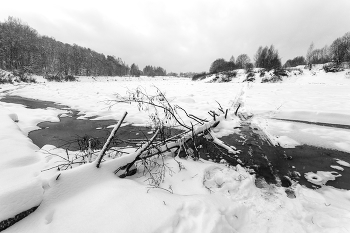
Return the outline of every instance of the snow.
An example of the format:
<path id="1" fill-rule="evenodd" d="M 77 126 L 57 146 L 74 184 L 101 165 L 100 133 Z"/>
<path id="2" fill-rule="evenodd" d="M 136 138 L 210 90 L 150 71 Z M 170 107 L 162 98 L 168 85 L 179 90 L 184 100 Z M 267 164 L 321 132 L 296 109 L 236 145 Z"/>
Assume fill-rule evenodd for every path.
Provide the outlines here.
<path id="1" fill-rule="evenodd" d="M 304 174 L 305 178 L 311 183 L 318 185 L 322 185 L 326 184 L 327 181 L 331 180 L 335 180 L 335 178 L 341 176 L 340 174 L 334 171 L 330 172 L 326 171 L 317 171 L 317 173 L 316 174 L 312 172 L 308 172 Z"/>
<path id="2" fill-rule="evenodd" d="M 1 189 L 0 194 L 0 221 L 12 217 L 21 212 L 31 208 L 40 204 L 43 197 L 43 191 L 39 175 L 42 161 L 42 158 L 37 155 L 35 151 L 40 149 L 32 143 L 9 116 L 7 111 L 2 107 L 0 105 L 0 143 L 1 147 L 0 160 L 0 185 Z"/>
<path id="3" fill-rule="evenodd" d="M 66 105 L 78 110 L 84 115 L 78 118 L 82 118 L 99 116 L 95 119 L 112 119 L 119 120 L 123 111 L 128 111 L 128 116 L 127 121 L 136 124 L 148 124 L 149 120 L 146 112 L 139 112 L 137 108 L 133 105 L 127 104 L 119 104 L 110 108 L 110 104 L 109 100 L 113 100 L 117 94 L 125 95 L 128 90 L 133 90 L 141 85 L 149 94 L 154 94 L 156 90 L 155 85 L 161 90 L 165 92 L 167 97 L 174 104 L 178 104 L 190 113 L 200 117 L 207 118 L 211 117 L 206 113 L 211 110 L 217 110 L 218 106 L 216 100 L 222 105 L 224 109 L 232 107 L 230 102 L 234 97 L 236 92 L 241 88 L 236 85 L 231 85 L 229 95 L 224 84 L 211 84 L 217 87 L 208 89 L 208 84 L 204 84 L 200 85 L 187 79 L 180 79 L 176 78 L 164 80 L 161 78 L 154 78 L 149 81 L 141 81 L 137 78 L 125 81 L 125 78 L 115 78 L 119 80 L 115 82 L 89 82 L 83 77 L 77 89 L 77 82 L 71 83 L 46 83 L 34 84 L 21 89 L 15 90 L 10 94 L 32 98 L 52 101 Z M 181 88 L 181 92 L 177 91 L 177 88 Z M 104 90 L 99 93 L 95 90 Z M 216 99 L 212 99 L 211 96 L 216 96 Z"/>
<path id="4" fill-rule="evenodd" d="M 173 104 L 178 104 L 193 114 L 208 118 L 207 111 L 217 109 L 217 101 L 222 105 L 224 109 L 232 107 L 232 102 L 245 84 L 233 83 L 214 83 L 192 82 L 187 79 L 170 78 L 165 80 L 161 78 L 146 79 L 134 78 L 114 78 L 117 82 L 89 82 L 87 78 L 82 78 L 77 89 L 77 82 L 69 83 L 47 83 L 30 85 L 10 93 L 32 98 L 49 100 L 66 105 L 79 110 L 86 117 L 97 116 L 101 119 L 117 119 L 121 116 L 121 112 L 126 109 L 129 113 L 129 121 L 135 123 L 147 123 L 147 113 L 138 112 L 137 108 L 129 104 L 119 105 L 110 109 L 108 100 L 113 100 L 115 93 L 123 94 L 140 86 L 150 94 L 156 91 L 155 86 L 164 92 Z M 245 109 L 255 115 L 286 119 L 311 121 L 338 124 L 349 124 L 350 106 L 348 88 L 350 84 L 350 80 L 342 77 L 342 82 L 328 80 L 338 80 L 344 74 L 341 72 L 327 75 L 323 73 L 316 76 L 297 76 L 298 79 L 294 82 L 279 83 L 275 84 L 251 83 L 244 88 L 245 96 Z M 315 77 L 326 84 L 315 84 L 310 81 L 306 83 L 302 80 L 308 80 Z"/>
<path id="5" fill-rule="evenodd" d="M 132 179 L 120 179 L 113 175 L 112 167 L 103 166 L 99 170 L 92 164 L 81 166 L 74 169 L 62 172 L 57 180 L 57 174 L 47 180 L 45 195 L 40 207 L 32 214 L 10 228 L 5 232 L 155 232 L 282 232 L 345 232 L 350 226 L 350 205 L 346 202 L 337 201 L 334 197 L 348 198 L 350 193 L 342 191 L 329 189 L 311 190 L 299 186 L 295 188 L 297 198 L 293 199 L 288 198 L 282 187 L 268 186 L 262 189 L 255 188 L 254 177 L 239 166 L 235 167 L 227 167 L 223 165 L 206 162 L 197 162 L 179 159 L 184 168 L 176 171 L 177 163 L 170 157 L 166 162 L 172 167 L 174 172 L 161 186 L 165 188 L 172 184 L 174 195 L 160 189 L 151 189 L 142 182 L 145 178 L 139 173 Z M 323 192 L 331 192 L 324 196 Z"/>
<path id="6" fill-rule="evenodd" d="M 281 147 L 286 148 L 295 148 L 295 146 L 297 146 L 301 144 L 296 141 L 292 139 L 287 136 L 283 136 L 285 135 L 277 137 L 276 136 L 276 141 Z"/>
<path id="7" fill-rule="evenodd" d="M 215 136 L 218 137 L 228 136 L 228 135 L 236 133 L 239 130 L 235 129 L 240 126 L 240 122 L 238 118 L 234 116 L 234 113 L 230 114 L 229 113 L 227 117 L 225 120 L 224 116 L 219 117 L 217 120 L 220 120 L 220 124 L 216 127 L 213 130 Z"/>
<path id="8" fill-rule="evenodd" d="M 343 170 L 345 169 L 339 166 L 334 165 L 330 165 L 331 168 L 341 171 L 345 171 Z"/>
<path id="9" fill-rule="evenodd" d="M 67 111 L 49 108 L 43 109 L 29 109 L 20 104 L 16 104 L 10 103 L 0 102 L 0 107 L 2 112 L 6 112 L 8 116 L 10 116 L 12 120 L 17 119 L 18 121 L 17 125 L 21 130 L 24 134 L 28 135 L 29 132 L 34 130 L 41 129 L 37 125 L 38 123 L 46 121 L 57 122 L 59 121 L 58 115 Z"/>
<path id="10" fill-rule="evenodd" d="M 343 166 L 350 167 L 350 164 L 349 163 L 342 160 L 337 159 L 336 162 L 341 165 Z"/>
<path id="11" fill-rule="evenodd" d="M 275 142 L 276 146 L 280 140 L 281 136 L 283 141 L 280 145 L 287 148 L 289 147 L 293 147 L 300 144 L 306 144 L 315 146 L 320 147 L 329 148 L 346 152 L 350 152 L 350 130 L 346 129 L 302 123 L 286 121 L 282 121 L 273 119 L 266 118 L 258 116 L 252 120 L 260 128 L 264 130 L 270 138 L 271 141 Z"/>
<path id="12" fill-rule="evenodd" d="M 313 191 L 296 183 L 289 188 L 296 198 L 289 198 L 284 187 L 262 183 L 263 188 L 256 188 L 256 177 L 239 165 L 234 167 L 200 160 L 196 161 L 167 157 L 164 161 L 169 169 L 159 189 L 151 187 L 141 170 L 130 178 L 121 179 L 113 173 L 115 169 L 131 160 L 135 154 L 132 148 L 128 148 L 128 154 L 103 163 L 98 170 L 93 162 L 65 171 L 52 170 L 40 172 L 57 164 L 59 157 L 47 153 L 54 153 L 64 156 L 69 152 L 47 144 L 40 150 L 27 137 L 27 133 L 38 128 L 36 124 L 43 121 L 58 121 L 58 114 L 67 114 L 68 110 L 46 109 L 28 109 L 21 105 L 0 102 L 0 186 L 0 222 L 34 206 L 40 205 L 38 209 L 27 217 L 3 232 L 175 232 L 179 233 L 192 232 L 331 232 L 350 232 L 350 191 L 337 189 L 327 186 L 327 181 L 335 179 L 340 173 L 333 171 L 310 172 L 303 174 L 309 181 L 322 187 Z M 196 116 L 212 120 L 207 111 L 214 110 L 218 112 L 218 101 L 224 109 L 231 110 L 215 129 L 213 134 L 218 137 L 236 133 L 241 122 L 233 113 L 236 109 L 237 103 L 241 103 L 240 112 L 251 116 L 251 122 L 263 130 L 272 141 L 284 147 L 294 147 L 305 143 L 350 152 L 350 133 L 349 129 L 277 120 L 273 118 L 319 122 L 349 126 L 350 108 L 349 80 L 344 77 L 345 73 L 326 74 L 318 70 L 314 71 L 315 75 L 306 70 L 303 75 L 294 76 L 279 84 L 240 83 L 235 80 L 229 83 L 218 83 L 192 82 L 188 79 L 170 78 L 123 78 L 115 77 L 101 78 L 81 77 L 79 82 L 67 83 L 54 83 L 44 82 L 28 85 L 2 85 L 0 92 L 61 103 L 79 111 L 86 118 L 119 120 L 125 110 L 129 113 L 124 124 L 145 125 L 149 123 L 147 113 L 138 111 L 136 106 L 129 104 L 120 104 L 110 107 L 109 103 L 115 96 L 141 86 L 149 93 L 155 93 L 154 85 L 166 93 L 167 98 Z M 350 167 L 350 163 L 340 160 L 334 160 L 341 166 Z M 331 164 L 331 168 L 340 172 L 345 169 Z"/>

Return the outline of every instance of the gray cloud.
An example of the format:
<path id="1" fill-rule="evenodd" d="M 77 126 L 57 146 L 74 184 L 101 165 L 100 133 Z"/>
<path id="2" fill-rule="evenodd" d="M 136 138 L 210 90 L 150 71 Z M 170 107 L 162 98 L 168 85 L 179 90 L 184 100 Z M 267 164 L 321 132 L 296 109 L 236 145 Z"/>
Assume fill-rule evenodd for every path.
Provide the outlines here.
<path id="1" fill-rule="evenodd" d="M 0 14 L 4 21 L 9 15 L 20 18 L 34 28 L 41 34 L 51 36 L 63 42 L 76 44 L 93 49 L 99 52 L 120 57 L 129 64 L 136 63 L 141 69 L 146 65 L 154 65 L 161 66 L 169 71 L 205 71 L 216 58 L 223 58 L 228 59 L 233 54 L 236 58 L 239 54 L 246 53 L 252 58 L 258 47 L 273 44 L 279 51 L 283 61 L 301 55 L 305 55 L 307 49 L 311 42 L 315 42 L 316 47 L 323 47 L 350 30 L 350 22 L 348 14 L 350 7 L 350 1 L 346 0 L 329 1 L 325 0 L 212 0 L 179 0 L 175 1 L 153 0 L 147 1 L 143 0 L 115 1 L 104 0 L 96 1 L 82 1 L 64 0 L 54 3 L 42 0 L 21 1 L 2 3 Z"/>

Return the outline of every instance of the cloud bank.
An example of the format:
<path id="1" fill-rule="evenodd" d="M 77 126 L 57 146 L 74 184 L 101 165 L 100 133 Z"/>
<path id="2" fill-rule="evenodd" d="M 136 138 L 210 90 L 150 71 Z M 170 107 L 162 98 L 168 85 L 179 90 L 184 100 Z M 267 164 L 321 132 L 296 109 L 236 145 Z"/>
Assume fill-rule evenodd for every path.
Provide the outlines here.
<path id="1" fill-rule="evenodd" d="M 82 1 L 64 0 L 52 2 L 41 0 L 20 0 L 3 2 L 0 9 L 0 18 L 3 22 L 10 15 L 21 19 L 37 30 L 39 34 L 53 37 L 57 40 L 67 43 L 88 47 L 98 52 L 122 58 L 127 64 L 136 63 L 141 69 L 147 65 L 161 66 L 169 72 L 207 71 L 214 60 L 218 58 L 224 58 L 228 60 L 232 55 L 236 57 L 244 52 L 252 58 L 258 47 L 274 44 L 281 56 L 283 62 L 296 56 L 305 55 L 307 49 L 313 40 L 316 47 L 323 47 L 350 30 L 350 23 L 348 11 L 350 7 L 350 1 L 346 0 L 329 1 L 325 0 L 189 0 L 147 0 L 132 0 L 124 1 L 116 0 Z"/>

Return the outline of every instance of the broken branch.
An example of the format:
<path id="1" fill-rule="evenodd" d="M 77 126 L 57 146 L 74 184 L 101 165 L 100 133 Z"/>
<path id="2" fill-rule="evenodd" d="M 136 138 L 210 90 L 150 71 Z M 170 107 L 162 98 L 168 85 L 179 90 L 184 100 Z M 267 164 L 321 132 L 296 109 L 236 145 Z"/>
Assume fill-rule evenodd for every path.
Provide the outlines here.
<path id="1" fill-rule="evenodd" d="M 107 140 L 99 154 L 96 160 L 95 161 L 96 167 L 99 168 L 100 166 L 100 164 L 106 151 L 110 144 L 116 133 L 120 127 L 125 118 L 128 113 L 126 111 L 123 115 L 122 119 L 118 122 L 118 124 L 114 127 Z"/>

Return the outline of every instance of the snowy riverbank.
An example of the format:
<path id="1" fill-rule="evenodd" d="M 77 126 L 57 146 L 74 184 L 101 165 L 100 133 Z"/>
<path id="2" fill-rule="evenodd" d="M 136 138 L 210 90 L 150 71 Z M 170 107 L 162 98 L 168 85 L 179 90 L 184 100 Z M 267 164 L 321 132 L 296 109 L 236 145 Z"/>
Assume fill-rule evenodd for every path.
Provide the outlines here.
<path id="1" fill-rule="evenodd" d="M 261 184 L 262 188 L 256 188 L 255 177 L 239 166 L 230 167 L 205 161 L 180 160 L 183 169 L 170 157 L 166 161 L 173 171 L 172 175 L 168 174 L 162 186 L 167 189 L 171 188 L 173 194 L 160 189 L 150 189 L 141 173 L 127 179 L 115 177 L 109 165 L 98 169 L 90 165 L 84 165 L 68 171 L 51 171 L 47 173 L 39 172 L 54 161 L 45 156 L 26 137 L 27 133 L 35 128 L 38 122 L 46 120 L 57 120 L 57 114 L 64 112 L 53 109 L 37 110 L 27 109 L 19 105 L 0 102 L 0 111 L 1 179 L 0 204 L 2 220 L 39 204 L 39 208 L 26 218 L 4 231 L 7 232 L 185 232 L 346 232 L 350 231 L 350 191 L 340 190 L 325 186 L 317 190 L 311 190 L 294 183 L 292 187 L 296 198 L 289 198 L 284 188 L 273 185 Z M 252 116 L 252 122 L 268 133 L 273 140 L 286 146 L 307 143 L 350 152 L 350 130 L 316 125 L 278 121 L 272 118 L 313 121 L 335 124 L 349 124 L 350 112 L 349 80 L 344 77 L 342 81 L 332 82 L 333 74 L 312 76 L 308 82 L 304 81 L 309 77 L 298 78 L 293 82 L 273 84 L 243 83 L 213 83 L 193 82 L 183 79 L 117 79 L 101 82 L 82 77 L 81 82 L 65 83 L 43 83 L 24 85 L 19 88 L 9 85 L 2 87 L 8 94 L 53 101 L 78 110 L 87 117 L 95 116 L 99 119 L 119 119 L 125 110 L 129 112 L 127 122 L 137 124 L 147 124 L 149 120 L 146 112 L 139 112 L 136 106 L 128 104 L 119 104 L 110 108 L 107 100 L 113 100 L 115 94 L 125 94 L 127 90 L 141 86 L 151 93 L 155 91 L 153 84 L 166 93 L 169 100 L 197 116 L 209 119 L 208 111 L 217 108 L 217 101 L 225 108 L 235 109 L 234 103 L 242 103 L 241 111 Z M 229 126 L 221 128 L 222 135 L 233 132 Z M 18 124 L 9 117 L 12 113 L 17 113 L 19 120 Z M 344 169 L 350 169 L 344 164 L 336 164 Z"/>

